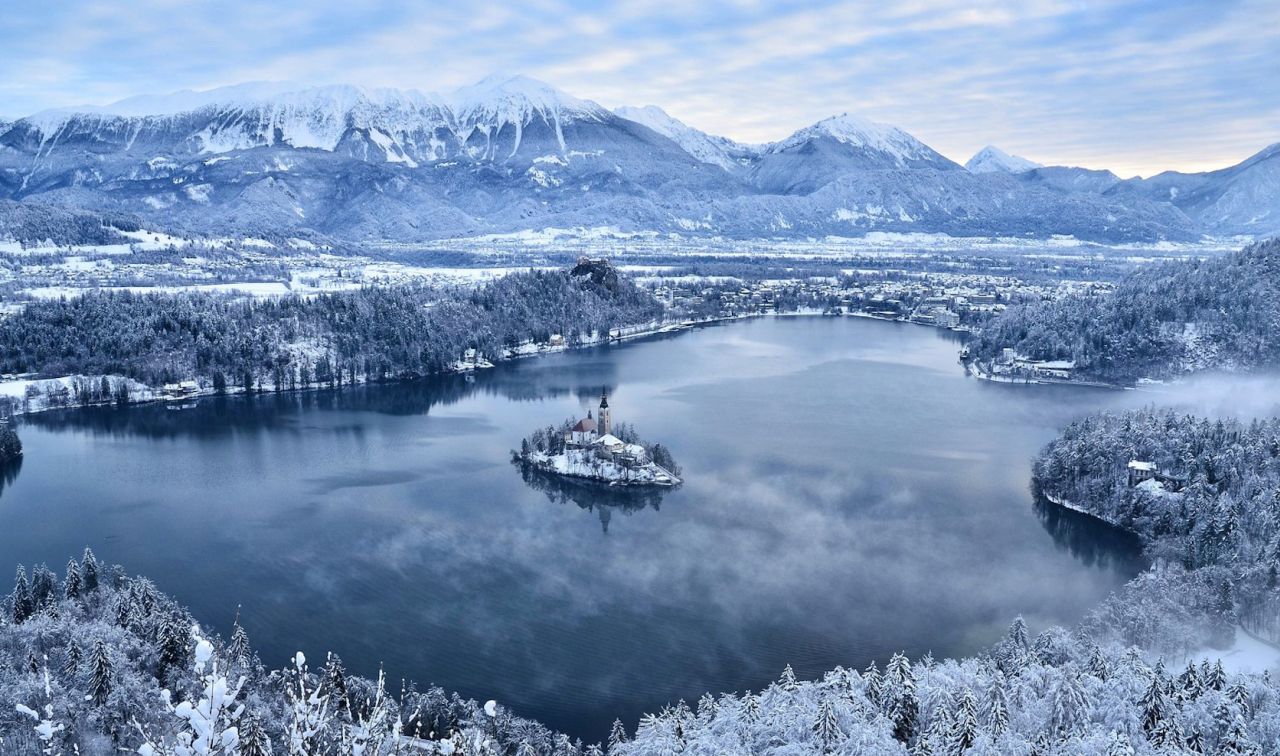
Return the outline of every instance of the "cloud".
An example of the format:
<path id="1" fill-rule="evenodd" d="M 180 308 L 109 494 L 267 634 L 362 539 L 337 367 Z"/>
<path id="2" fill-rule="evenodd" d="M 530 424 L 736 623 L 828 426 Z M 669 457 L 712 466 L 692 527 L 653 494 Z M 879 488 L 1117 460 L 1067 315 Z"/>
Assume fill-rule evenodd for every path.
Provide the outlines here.
<path id="1" fill-rule="evenodd" d="M 1265 0 L 1171 3 L 1129 0 L 1097 6 L 1064 0 L 1022 2 L 913 0 L 904 3 L 713 0 L 709 2 L 544 0 L 529 3 L 423 4 L 400 0 L 354 4 L 334 2 L 255 4 L 145 0 L 123 5 L 90 0 L 50 3 L 21 0 L 0 19 L 0 41 L 9 62 L 0 84 L 0 113 L 14 117 L 52 106 L 107 102 L 132 95 L 269 79 L 449 90 L 495 71 L 525 72 L 608 106 L 657 104 L 701 129 L 748 141 L 774 140 L 825 116 L 846 111 L 901 126 L 958 161 L 989 142 L 1042 162 L 1108 167 L 1122 174 L 1217 167 L 1236 161 L 1280 138 L 1280 82 L 1273 69 L 1280 56 L 1280 4 Z"/>

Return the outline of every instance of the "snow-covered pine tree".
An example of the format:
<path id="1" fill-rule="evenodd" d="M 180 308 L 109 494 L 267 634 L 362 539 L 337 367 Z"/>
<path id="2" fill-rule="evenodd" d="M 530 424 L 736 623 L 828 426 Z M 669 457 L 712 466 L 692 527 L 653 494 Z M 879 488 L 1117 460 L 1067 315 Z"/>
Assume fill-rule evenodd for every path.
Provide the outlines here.
<path id="1" fill-rule="evenodd" d="M 882 699 L 882 678 L 875 661 L 873 660 L 863 673 L 863 677 L 865 688 L 865 695 L 872 704 L 878 706 L 883 706 Z"/>
<path id="2" fill-rule="evenodd" d="M 1054 694 L 1050 727 L 1053 732 L 1063 739 L 1071 737 L 1087 717 L 1089 704 L 1085 693 L 1074 673 L 1066 671 L 1060 679 Z"/>
<path id="3" fill-rule="evenodd" d="M 1135 756 L 1135 750 L 1128 736 L 1122 732 L 1114 731 L 1111 736 L 1111 740 L 1106 751 L 1106 756 Z"/>
<path id="4" fill-rule="evenodd" d="M 978 736 L 978 721 L 977 702 L 973 692 L 966 687 L 961 696 L 954 722 L 950 743 L 951 750 L 955 753 L 963 753 L 968 749 L 972 748 Z"/>
<path id="5" fill-rule="evenodd" d="M 11 615 L 14 623 L 19 624 L 31 617 L 34 612 L 34 604 L 30 586 L 25 569 L 22 565 L 18 565 L 16 573 L 14 590 L 11 595 Z"/>
<path id="6" fill-rule="evenodd" d="M 697 717 L 700 722 L 705 723 L 711 721 L 715 716 L 718 710 L 718 705 L 714 697 L 709 693 L 704 693 L 700 698 L 697 705 Z"/>
<path id="7" fill-rule="evenodd" d="M 824 696 L 819 703 L 817 715 L 811 727 L 821 747 L 823 753 L 831 753 L 843 736 L 839 726 L 834 707 L 829 699 Z"/>
<path id="8" fill-rule="evenodd" d="M 1144 731 L 1150 735 L 1168 715 L 1169 705 L 1165 696 L 1165 682 L 1158 672 L 1153 675 L 1150 683 L 1139 703 L 1142 713 L 1142 726 Z"/>
<path id="9" fill-rule="evenodd" d="M 252 653 L 250 643 L 246 632 L 238 620 L 238 612 L 234 622 L 230 641 L 227 648 L 228 662 L 243 671 L 247 671 L 252 663 Z"/>
<path id="10" fill-rule="evenodd" d="M 1008 637 L 1013 644 L 1024 652 L 1030 650 L 1029 641 L 1029 634 L 1024 618 L 1019 615 L 1013 622 L 1010 627 L 1008 633 Z"/>
<path id="11" fill-rule="evenodd" d="M 86 548 L 81 563 L 81 571 L 83 587 L 86 592 L 93 592 L 98 589 L 99 581 L 99 564 L 90 548 Z"/>
<path id="12" fill-rule="evenodd" d="M 1185 670 L 1178 678 L 1178 682 L 1181 693 L 1180 697 L 1184 700 L 1194 699 L 1199 696 L 1203 689 L 1202 682 L 1196 666 L 1193 661 L 1189 661 Z"/>
<path id="13" fill-rule="evenodd" d="M 239 730 L 240 740 L 240 756 L 271 756 L 271 744 L 269 738 L 258 719 L 251 714 L 247 714 L 242 719 Z"/>
<path id="14" fill-rule="evenodd" d="M 74 679 L 78 673 L 83 654 L 80 646 L 76 639 L 72 638 L 69 642 L 65 654 L 65 659 L 61 669 L 64 676 L 69 679 Z"/>
<path id="15" fill-rule="evenodd" d="M 320 691 L 330 702 L 331 709 L 336 717 L 349 721 L 352 715 L 347 686 L 345 669 L 339 657 L 335 654 L 329 653 L 326 658 L 326 663 L 323 671 Z"/>
<path id="16" fill-rule="evenodd" d="M 1210 674 L 1207 680 L 1207 687 L 1213 690 L 1218 691 L 1223 690 L 1226 685 L 1226 675 L 1220 658 L 1218 659 L 1213 666 Z"/>
<path id="17" fill-rule="evenodd" d="M 92 671 L 88 689 L 89 697 L 97 706 L 105 705 L 113 689 L 113 668 L 110 655 L 103 641 L 98 640 L 95 645 L 91 665 Z"/>
<path id="18" fill-rule="evenodd" d="M 789 693 L 795 693 L 799 688 L 797 678 L 790 664 L 787 664 L 780 677 L 778 684 L 781 689 Z"/>
<path id="19" fill-rule="evenodd" d="M 1090 659 L 1087 672 L 1099 680 L 1104 682 L 1110 677 L 1110 669 L 1107 661 L 1098 646 L 1094 645 L 1091 651 Z"/>
<path id="20" fill-rule="evenodd" d="M 63 582 L 63 594 L 65 598 L 74 599 L 78 597 L 81 591 L 82 583 L 79 565 L 74 559 L 70 559 L 67 564 L 66 570 Z"/>
<path id="21" fill-rule="evenodd" d="M 621 744 L 627 743 L 627 734 L 624 725 L 620 719 L 614 719 L 607 742 L 609 754 L 614 754 Z"/>
<path id="22" fill-rule="evenodd" d="M 992 683 L 988 696 L 987 703 L 984 713 L 984 720 L 991 733 L 998 737 L 1009 728 L 1010 716 L 1004 688 L 1004 680 L 998 676 Z"/>
<path id="23" fill-rule="evenodd" d="M 31 593 L 34 606 L 37 610 L 46 606 L 56 597 L 57 583 L 57 578 L 48 568 L 45 564 L 39 564 L 32 571 Z"/>
<path id="24" fill-rule="evenodd" d="M 159 628 L 158 671 L 162 679 L 170 679 L 176 676 L 187 667 L 189 647 L 190 632 L 182 619 L 171 615 L 163 621 Z"/>

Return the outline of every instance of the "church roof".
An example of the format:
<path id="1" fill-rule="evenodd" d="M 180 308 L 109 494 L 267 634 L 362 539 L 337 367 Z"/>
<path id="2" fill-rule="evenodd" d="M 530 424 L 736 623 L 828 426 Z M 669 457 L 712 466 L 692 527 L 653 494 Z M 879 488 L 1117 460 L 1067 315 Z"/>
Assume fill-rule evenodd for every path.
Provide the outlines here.
<path id="1" fill-rule="evenodd" d="M 579 421 L 572 427 L 572 432 L 594 432 L 597 428 L 596 422 L 590 418 L 585 418 Z"/>

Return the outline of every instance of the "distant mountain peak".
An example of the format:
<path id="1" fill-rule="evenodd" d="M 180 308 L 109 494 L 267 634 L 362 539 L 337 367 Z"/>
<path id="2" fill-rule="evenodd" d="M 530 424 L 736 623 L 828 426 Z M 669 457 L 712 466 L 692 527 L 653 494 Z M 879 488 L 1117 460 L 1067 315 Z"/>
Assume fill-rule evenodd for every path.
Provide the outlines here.
<path id="1" fill-rule="evenodd" d="M 980 150 L 965 164 L 965 168 L 973 173 L 987 173 L 1002 172 L 1015 174 L 1042 167 L 1042 164 L 1017 156 L 1011 155 L 992 145 L 988 145 Z"/>
<path id="2" fill-rule="evenodd" d="M 622 106 L 613 111 L 617 116 L 640 124 L 672 140 L 694 158 L 702 162 L 719 166 L 728 170 L 736 170 L 742 167 L 738 161 L 752 152 L 752 148 L 723 137 L 712 135 L 694 128 L 671 116 L 663 109 L 655 105 L 648 105 L 643 107 Z"/>
<path id="3" fill-rule="evenodd" d="M 905 131 L 894 126 L 843 113 L 822 120 L 796 132 L 782 141 L 765 146 L 765 156 L 794 156 L 824 142 L 829 153 L 828 166 L 819 170 L 820 175 L 802 177 L 793 175 L 789 166 L 784 177 L 769 167 L 757 172 L 764 180 L 762 186 L 785 187 L 790 191 L 805 187 L 811 189 L 838 173 L 837 164 L 843 162 L 846 168 L 866 169 L 871 168 L 930 168 L 946 170 L 957 169 L 957 165 Z"/>

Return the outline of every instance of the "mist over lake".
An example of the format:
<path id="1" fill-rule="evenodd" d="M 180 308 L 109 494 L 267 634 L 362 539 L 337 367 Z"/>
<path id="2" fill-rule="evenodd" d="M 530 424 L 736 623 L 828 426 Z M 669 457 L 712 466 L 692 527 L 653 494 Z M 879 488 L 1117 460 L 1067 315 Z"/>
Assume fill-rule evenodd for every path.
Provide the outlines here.
<path id="1" fill-rule="evenodd" d="M 0 495 L 0 557 L 11 563 L 61 562 L 88 544 L 101 557 L 149 577 L 217 631 L 227 633 L 237 612 L 267 665 L 280 666 L 298 648 L 317 661 L 333 650 L 353 672 L 437 684 L 483 700 L 489 697 L 554 727 L 595 741 L 618 715 L 631 720 L 681 698 L 765 686 L 789 663 L 803 679 L 839 665 L 860 667 L 895 653 L 957 655 L 983 650 L 1021 613 L 1033 630 L 1057 623 L 1069 626 L 1144 567 L 1135 540 L 1082 515 L 1035 506 L 1029 486 L 1031 458 L 1066 423 L 1091 410 L 1141 406 L 1151 395 L 1069 387 L 1019 387 L 967 379 L 956 364 L 957 340 L 944 331 L 862 318 L 764 318 L 627 344 L 510 363 L 475 375 L 346 390 L 204 400 L 186 411 L 153 406 L 30 415 L 20 425 L 27 459 Z M 685 471 L 680 489 L 638 495 L 524 478 L 509 453 L 530 430 L 586 414 L 604 389 L 616 418 L 669 447 Z"/>

